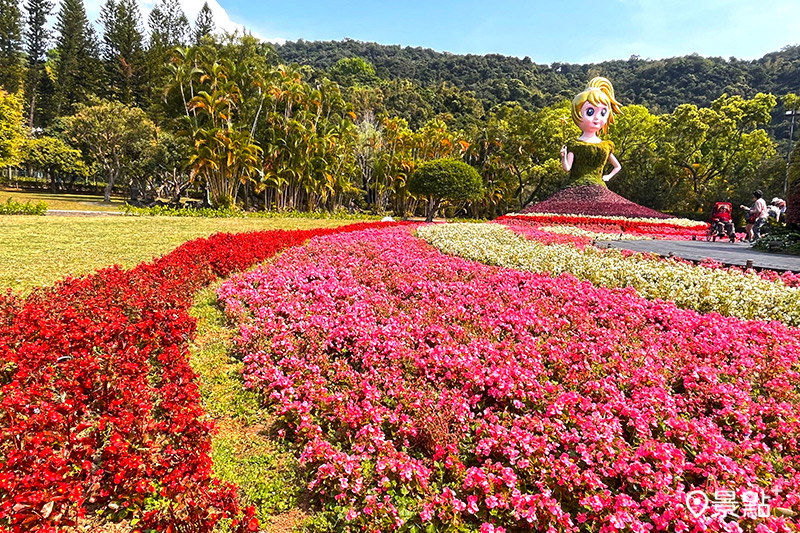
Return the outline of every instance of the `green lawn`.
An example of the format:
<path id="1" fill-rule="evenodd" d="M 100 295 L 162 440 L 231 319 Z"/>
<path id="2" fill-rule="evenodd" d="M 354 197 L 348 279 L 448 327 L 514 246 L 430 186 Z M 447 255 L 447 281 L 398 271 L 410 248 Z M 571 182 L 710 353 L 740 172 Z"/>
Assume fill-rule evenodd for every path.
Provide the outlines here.
<path id="1" fill-rule="evenodd" d="M 332 227 L 355 222 L 342 220 L 284 219 L 218 219 L 203 218 L 98 216 L 78 217 L 0 215 L 0 291 L 9 288 L 25 294 L 35 286 L 50 285 L 67 275 L 82 275 L 113 264 L 129 267 L 169 252 L 183 242 L 219 232 L 240 232 L 271 229 L 305 229 L 317 227 Z"/>
<path id="2" fill-rule="evenodd" d="M 123 199 L 112 197 L 110 204 L 103 204 L 103 196 L 99 195 L 54 193 L 46 191 L 25 191 L 6 188 L 1 188 L 0 193 L 0 202 L 5 203 L 9 197 L 18 202 L 25 203 L 29 201 L 33 204 L 40 201 L 46 202 L 49 210 L 107 211 L 117 212 L 125 203 Z"/>

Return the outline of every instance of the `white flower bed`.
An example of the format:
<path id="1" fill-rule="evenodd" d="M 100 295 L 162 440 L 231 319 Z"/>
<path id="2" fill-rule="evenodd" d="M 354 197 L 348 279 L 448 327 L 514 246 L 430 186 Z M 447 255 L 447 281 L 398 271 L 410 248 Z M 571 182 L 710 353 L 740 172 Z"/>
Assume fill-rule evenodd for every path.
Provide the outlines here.
<path id="1" fill-rule="evenodd" d="M 416 234 L 445 253 L 489 264 L 523 270 L 549 273 L 554 276 L 566 273 L 605 287 L 631 287 L 645 298 L 672 301 L 680 307 L 748 319 L 775 320 L 794 326 L 800 325 L 800 289 L 789 287 L 779 280 L 769 282 L 752 272 L 712 269 L 657 259 L 649 259 L 641 254 L 626 255 L 616 250 L 602 250 L 589 246 L 581 250 L 570 244 L 545 245 L 522 238 L 503 226 L 495 224 L 449 224 L 420 227 Z"/>

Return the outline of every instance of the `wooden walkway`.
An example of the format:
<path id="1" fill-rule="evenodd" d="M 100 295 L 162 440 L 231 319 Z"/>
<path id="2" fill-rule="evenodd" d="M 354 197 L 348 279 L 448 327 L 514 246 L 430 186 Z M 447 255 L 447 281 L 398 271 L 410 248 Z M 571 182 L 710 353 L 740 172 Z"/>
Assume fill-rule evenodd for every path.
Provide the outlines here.
<path id="1" fill-rule="evenodd" d="M 597 243 L 598 247 L 624 249 L 642 252 L 648 252 L 663 256 L 674 256 L 693 261 L 700 261 L 706 258 L 710 258 L 729 266 L 752 266 L 753 268 L 800 273 L 800 256 L 771 253 L 752 249 L 750 244 L 743 242 L 732 243 L 726 242 L 649 240 L 639 241 L 602 241 Z"/>

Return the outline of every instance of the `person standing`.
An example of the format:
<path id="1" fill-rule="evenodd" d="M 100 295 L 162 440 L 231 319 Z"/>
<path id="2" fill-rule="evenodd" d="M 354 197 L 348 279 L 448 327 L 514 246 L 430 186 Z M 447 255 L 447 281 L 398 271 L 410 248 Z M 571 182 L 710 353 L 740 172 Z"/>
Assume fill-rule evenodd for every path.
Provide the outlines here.
<path id="1" fill-rule="evenodd" d="M 746 228 L 747 238 L 750 243 L 760 238 L 760 230 L 767 220 L 768 214 L 767 206 L 760 189 L 753 191 L 754 203 L 749 207 L 744 205 L 740 205 L 741 208 L 748 211 Z"/>

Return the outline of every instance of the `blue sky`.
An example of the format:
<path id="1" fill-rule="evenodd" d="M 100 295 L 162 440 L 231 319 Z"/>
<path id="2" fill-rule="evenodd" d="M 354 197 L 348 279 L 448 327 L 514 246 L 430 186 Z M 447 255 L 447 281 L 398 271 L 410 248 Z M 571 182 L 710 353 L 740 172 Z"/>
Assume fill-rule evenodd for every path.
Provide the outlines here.
<path id="1" fill-rule="evenodd" d="M 229 29 L 245 27 L 260 38 L 278 42 L 299 40 L 340 40 L 346 38 L 388 44 L 428 48 L 460 54 L 499 54 L 530 58 L 537 63 L 587 63 L 615 59 L 626 59 L 632 55 L 655 59 L 697 53 L 703 55 L 753 59 L 786 46 L 800 43 L 800 0 L 644 0 L 460 1 L 305 1 L 209 0 L 218 27 Z M 204 0 L 181 0 L 184 9 L 192 22 Z M 96 18 L 101 0 L 86 0 L 89 17 Z M 144 13 L 148 12 L 156 0 L 140 0 Z"/>

